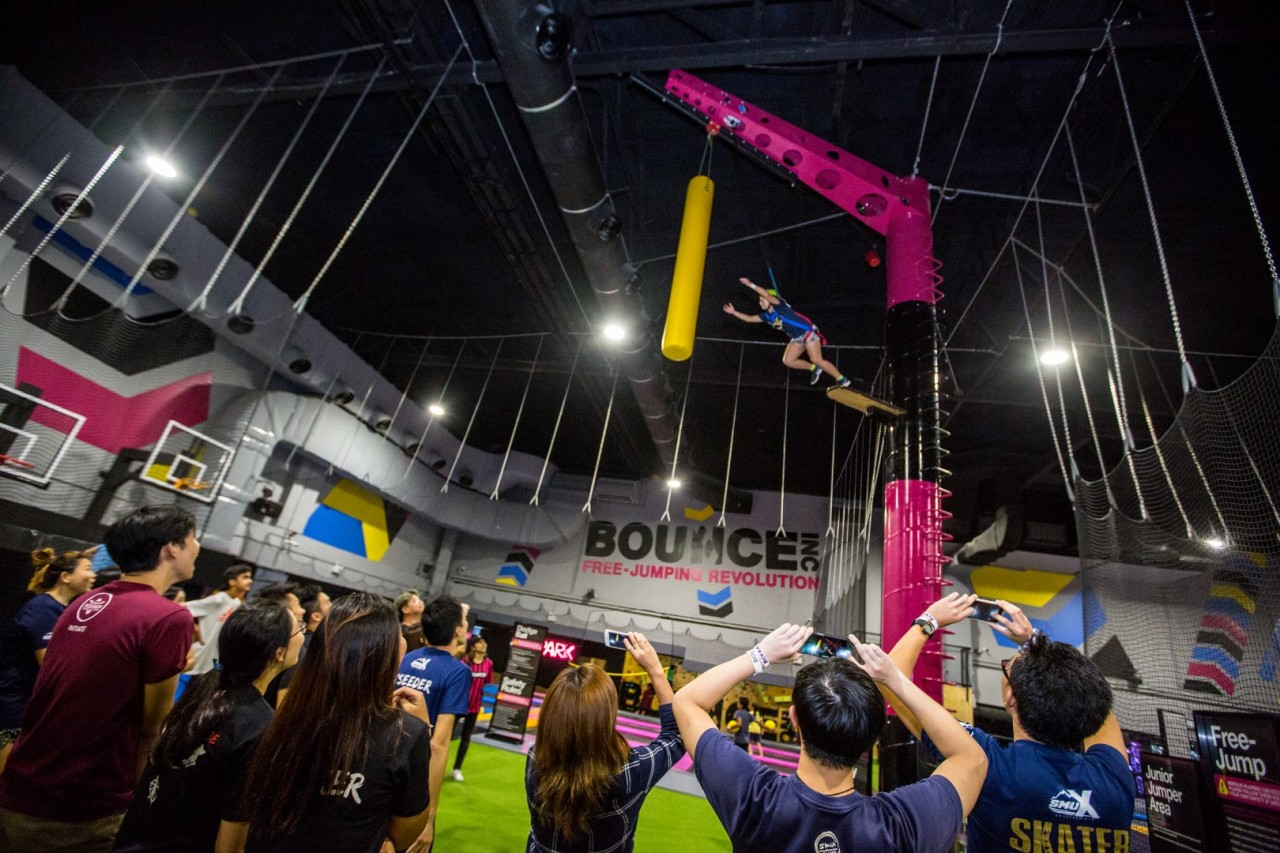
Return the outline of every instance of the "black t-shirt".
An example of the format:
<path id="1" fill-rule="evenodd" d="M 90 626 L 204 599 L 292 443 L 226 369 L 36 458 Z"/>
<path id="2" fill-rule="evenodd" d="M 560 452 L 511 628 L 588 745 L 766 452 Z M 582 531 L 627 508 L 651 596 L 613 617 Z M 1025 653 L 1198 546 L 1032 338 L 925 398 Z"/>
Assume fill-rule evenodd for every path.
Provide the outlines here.
<path id="1" fill-rule="evenodd" d="M 254 686 L 243 686 L 230 691 L 233 709 L 229 718 L 176 769 L 159 769 L 149 764 L 117 835 L 116 850 L 137 853 L 144 851 L 212 851 L 221 820 L 240 821 L 245 819 L 239 805 L 247 769 L 262 733 L 272 719 L 272 711 Z"/>
<path id="2" fill-rule="evenodd" d="M 401 711 L 398 720 L 378 726 L 372 734 L 369 756 L 362 770 L 348 773 L 335 773 L 320 797 L 302 817 L 298 831 L 287 837 L 265 837 L 251 824 L 248 853 L 311 853 L 321 850 L 331 853 L 377 853 L 386 835 L 392 817 L 411 817 L 427 809 L 430 796 L 428 778 L 431 751 L 429 731 L 425 723 Z"/>

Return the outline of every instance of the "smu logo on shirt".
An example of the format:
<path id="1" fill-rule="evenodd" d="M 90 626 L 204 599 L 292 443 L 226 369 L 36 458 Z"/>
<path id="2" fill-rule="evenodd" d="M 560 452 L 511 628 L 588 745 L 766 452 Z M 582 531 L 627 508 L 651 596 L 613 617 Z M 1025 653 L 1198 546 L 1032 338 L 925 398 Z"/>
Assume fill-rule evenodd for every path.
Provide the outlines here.
<path id="1" fill-rule="evenodd" d="M 410 663 L 411 668 L 418 670 L 424 670 L 427 668 L 429 661 L 424 657 L 419 657 Z"/>
<path id="2" fill-rule="evenodd" d="M 1080 792 L 1064 789 L 1051 799 L 1048 806 L 1049 810 L 1059 815 L 1084 819 L 1098 819 L 1099 815 L 1090 803 L 1092 793 L 1089 789 Z"/>
<path id="3" fill-rule="evenodd" d="M 840 853 L 840 847 L 839 842 L 835 834 L 830 831 L 825 831 L 815 838 L 814 845 L 814 849 L 815 853 Z"/>
<path id="4" fill-rule="evenodd" d="M 100 592 L 91 596 L 78 607 L 76 614 L 77 621 L 86 622 L 98 615 L 109 605 L 113 598 L 112 593 Z"/>

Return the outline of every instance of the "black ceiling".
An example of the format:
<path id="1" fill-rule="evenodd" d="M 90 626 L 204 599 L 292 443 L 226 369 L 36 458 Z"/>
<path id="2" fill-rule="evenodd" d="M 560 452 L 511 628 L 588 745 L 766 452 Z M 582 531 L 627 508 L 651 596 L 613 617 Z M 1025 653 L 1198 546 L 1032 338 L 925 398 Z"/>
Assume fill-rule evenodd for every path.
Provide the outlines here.
<path id="1" fill-rule="evenodd" d="M 687 180 L 697 173 L 706 138 L 701 128 L 632 78 L 657 88 L 679 66 L 895 174 L 918 173 L 935 186 L 935 255 L 943 261 L 949 448 L 962 537 L 1000 505 L 1016 501 L 1065 518 L 1068 510 L 1028 337 L 1019 273 L 1036 337 L 1049 335 L 1038 247 L 1069 279 L 1049 269 L 1055 334 L 1076 340 L 1107 466 L 1117 463 L 1122 446 L 1107 384 L 1103 295 L 1083 211 L 1051 201 L 1088 201 L 1137 444 L 1151 441 L 1137 401 L 1144 398 L 1160 431 L 1181 401 L 1173 324 L 1117 73 L 1123 79 L 1190 361 L 1203 387 L 1226 385 L 1259 353 L 1274 329 L 1270 275 L 1183 0 L 1137 2 L 804 0 L 563 0 L 545 5 L 572 21 L 572 66 L 599 166 L 619 214 L 652 332 L 660 336 Z M 404 139 L 404 153 L 308 304 L 308 310 L 421 405 L 448 389 L 451 431 L 460 436 L 485 388 L 469 442 L 483 448 L 506 448 L 526 381 L 531 393 L 514 446 L 544 454 L 578 346 L 583 347 L 552 461 L 569 472 L 591 473 L 616 361 L 591 335 L 602 317 L 476 9 L 480 0 L 350 0 L 346 2 L 169 4 L 52 2 L 0 36 L 0 62 L 12 64 L 106 142 L 164 149 L 205 99 L 173 154 L 184 176 L 169 187 L 179 201 L 260 96 L 262 101 L 193 205 L 200 221 L 230 243 L 346 49 L 334 81 L 239 244 L 239 254 L 256 265 L 280 230 L 380 61 L 383 70 L 264 274 L 294 298 L 307 289 Z M 693 467 L 712 479 L 724 476 L 736 393 L 741 389 L 731 483 L 742 488 L 779 488 L 786 412 L 786 491 L 827 494 L 832 437 L 832 404 L 779 362 L 781 338 L 724 316 L 723 302 L 749 307 L 738 276 L 776 280 L 792 304 L 818 321 L 845 371 L 871 380 L 880 366 L 885 274 L 864 260 L 883 241 L 804 186 L 794 186 L 724 143 L 715 144 L 709 172 L 717 185 L 695 354 L 690 363 L 666 365 L 673 412 L 688 398 L 683 441 Z M 1264 223 L 1276 223 L 1280 95 L 1272 55 L 1279 33 L 1270 3 L 1192 2 Z M 635 479 L 666 476 L 626 382 L 621 382 L 600 473 Z M 1061 367 L 1076 459 L 1087 477 L 1101 465 L 1083 417 L 1075 369 Z M 841 461 L 862 421 L 844 409 L 834 421 Z M 1116 56 L 1104 45 L 1105 20 L 1112 19 Z M 409 127 L 427 100 L 431 106 L 416 134 Z M 1035 190 L 1045 202 L 1038 209 L 1020 200 Z M 1078 182 L 1063 121 L 1079 158 Z"/>

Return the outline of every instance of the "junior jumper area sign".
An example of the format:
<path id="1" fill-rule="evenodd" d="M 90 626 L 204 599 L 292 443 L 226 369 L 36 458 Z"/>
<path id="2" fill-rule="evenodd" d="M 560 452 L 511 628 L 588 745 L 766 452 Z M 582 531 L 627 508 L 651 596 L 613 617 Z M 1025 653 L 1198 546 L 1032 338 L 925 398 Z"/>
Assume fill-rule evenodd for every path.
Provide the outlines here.
<path id="1" fill-rule="evenodd" d="M 744 527 L 731 530 L 725 528 L 632 522 L 619 526 L 611 521 L 595 520 L 588 526 L 580 572 L 589 575 L 602 575 L 714 586 L 736 585 L 777 589 L 817 590 L 822 537 L 816 533 L 763 532 Z"/>

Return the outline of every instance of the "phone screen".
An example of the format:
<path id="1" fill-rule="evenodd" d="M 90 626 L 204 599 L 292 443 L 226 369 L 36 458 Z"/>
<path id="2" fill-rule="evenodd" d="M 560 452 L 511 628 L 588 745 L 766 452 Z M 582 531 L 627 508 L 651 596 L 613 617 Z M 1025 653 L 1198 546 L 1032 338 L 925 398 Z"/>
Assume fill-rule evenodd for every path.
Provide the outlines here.
<path id="1" fill-rule="evenodd" d="M 974 601 L 974 612 L 970 618 L 984 621 L 993 622 L 995 614 L 1004 615 L 1003 609 L 994 601 L 979 598 Z"/>
<path id="2" fill-rule="evenodd" d="M 853 645 L 846 639 L 822 634 L 814 632 L 799 650 L 801 654 L 822 658 L 833 657 L 852 659 L 854 654 Z"/>
<path id="3" fill-rule="evenodd" d="M 478 638 L 482 636 L 482 626 L 478 625 L 474 625 L 471 630 L 471 635 Z"/>
<path id="4" fill-rule="evenodd" d="M 611 648 L 622 649 L 626 648 L 624 641 L 627 635 L 623 632 L 606 630 L 604 636 L 605 645 Z"/>

